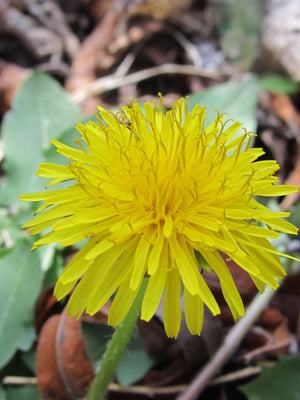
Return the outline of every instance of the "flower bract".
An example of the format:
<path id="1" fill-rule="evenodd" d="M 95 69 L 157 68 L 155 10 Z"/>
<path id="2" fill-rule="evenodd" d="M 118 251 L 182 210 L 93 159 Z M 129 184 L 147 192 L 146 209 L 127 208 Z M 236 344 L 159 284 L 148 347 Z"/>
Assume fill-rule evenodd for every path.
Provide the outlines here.
<path id="1" fill-rule="evenodd" d="M 244 307 L 226 262 L 232 260 L 249 273 L 259 290 L 263 291 L 266 284 L 274 288 L 285 273 L 280 261 L 281 255 L 270 242 L 282 232 L 296 234 L 298 229 L 283 218 L 288 217 L 289 212 L 273 212 L 257 200 L 255 196 L 276 196 L 296 192 L 296 187 L 276 184 L 278 180 L 274 173 L 280 168 L 275 160 L 256 160 L 265 153 L 261 148 L 251 148 L 250 144 L 253 134 L 241 129 L 241 122 L 224 121 L 224 115 L 218 115 L 212 123 L 206 125 L 205 108 L 197 105 L 191 112 L 187 112 L 187 100 L 179 99 L 170 111 L 164 112 L 162 98 L 160 104 L 147 102 L 141 107 L 134 101 L 122 108 L 122 113 L 113 114 L 100 107 L 98 121 L 77 125 L 82 139 L 75 141 L 76 147 L 70 147 L 56 140 L 52 141 L 58 152 L 67 158 L 65 165 L 42 163 L 36 175 L 51 179 L 45 191 L 21 196 L 21 200 L 44 202 L 36 211 L 39 215 L 23 226 L 31 229 L 32 235 L 51 229 L 35 242 L 34 248 L 54 242 L 67 246 L 88 239 L 64 270 L 55 287 L 54 294 L 60 300 L 73 289 L 67 308 L 69 315 L 94 314 L 115 294 L 109 313 L 108 323 L 114 326 L 120 323 L 130 308 L 144 278 L 149 277 L 140 317 L 147 322 L 153 317 L 163 297 L 163 316 L 166 333 L 170 337 L 177 337 L 184 305 L 186 325 L 192 334 L 200 334 L 203 320 L 203 304 L 215 315 L 221 311 L 205 279 L 205 274 L 213 270 L 218 276 L 224 297 L 235 319 L 243 315 Z M 48 188 L 59 184 L 57 190 Z"/>

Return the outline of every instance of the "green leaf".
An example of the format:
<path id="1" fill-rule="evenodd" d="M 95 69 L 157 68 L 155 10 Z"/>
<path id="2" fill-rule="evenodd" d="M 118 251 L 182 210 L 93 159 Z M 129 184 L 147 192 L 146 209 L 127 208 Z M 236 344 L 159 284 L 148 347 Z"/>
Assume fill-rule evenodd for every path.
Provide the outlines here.
<path id="1" fill-rule="evenodd" d="M 265 90 L 273 93 L 290 95 L 291 94 L 295 93 L 298 89 L 299 87 L 299 83 L 293 81 L 286 77 L 278 75 L 267 75 L 259 80 L 259 84 L 261 88 Z"/>
<path id="2" fill-rule="evenodd" d="M 230 62 L 235 64 L 235 69 L 241 71 L 248 70 L 251 65 L 258 54 L 260 33 L 265 12 L 265 0 L 232 0 L 228 1 L 216 0 L 212 0 L 211 3 L 215 23 L 220 36 L 220 45 L 227 58 Z"/>
<path id="3" fill-rule="evenodd" d="M 75 140 L 80 138 L 81 135 L 73 125 L 62 132 L 57 139 L 62 143 L 66 145 L 80 149 L 78 144 L 74 145 Z M 67 158 L 57 152 L 55 146 L 51 145 L 49 149 L 46 151 L 44 153 L 45 160 L 48 162 L 66 165 L 67 163 Z M 82 118 L 76 122 L 78 123 L 85 124 L 90 121 L 96 122 L 97 124 L 97 119 L 94 115 L 86 117 L 80 117 Z M 106 122 L 100 117 L 100 118 L 104 124 Z"/>
<path id="4" fill-rule="evenodd" d="M 7 400 L 7 398 L 4 390 L 2 386 L 0 384 L 0 400 Z"/>
<path id="5" fill-rule="evenodd" d="M 41 190 L 45 183 L 44 179 L 35 177 L 35 174 L 41 161 L 43 161 L 43 152 L 50 148 L 50 140 L 58 137 L 65 130 L 70 127 L 75 125 L 82 117 L 78 106 L 71 102 L 68 96 L 56 81 L 44 73 L 38 72 L 34 72 L 17 93 L 13 102 L 13 109 L 5 115 L 2 129 L 4 153 L 6 160 L 4 166 L 6 175 L 3 181 L 1 197 L 2 205 L 10 205 L 17 204 L 20 194 L 33 192 Z"/>
<path id="6" fill-rule="evenodd" d="M 0 350 L 0 368 L 6 364 L 18 349 L 25 351 L 29 350 L 35 338 L 35 334 L 33 326 L 34 308 L 35 303 L 39 295 L 42 283 L 43 274 L 40 268 L 40 260 L 38 254 L 29 252 L 33 242 L 26 240 L 22 240 L 13 248 L 7 253 L 0 258 Z"/>
<path id="7" fill-rule="evenodd" d="M 238 388 L 246 395 L 249 400 L 272 400 L 276 399 L 285 400 L 300 400 L 300 385 L 299 381 L 300 361 L 300 355 L 293 356 L 282 358 L 274 367 L 264 367 L 260 376 L 253 381 Z"/>
<path id="8" fill-rule="evenodd" d="M 87 348 L 87 353 L 89 358 L 94 365 L 95 369 L 97 369 L 98 365 L 102 358 L 107 346 L 108 342 L 111 338 L 114 331 L 114 328 L 110 326 L 103 324 L 83 322 L 81 323 L 82 335 L 85 340 Z"/>
<path id="9" fill-rule="evenodd" d="M 17 213 L 12 215 L 11 213 L 11 209 L 7 207 L 0 207 L 0 247 L 14 247 L 19 240 L 23 239 L 26 234 L 22 231 L 21 226 L 26 222 L 31 219 L 32 219 L 33 209 L 19 209 Z"/>
<path id="10" fill-rule="evenodd" d="M 28 351 L 30 352 L 26 352 L 20 351 L 15 353 L 14 355 L 9 361 L 1 370 L 2 377 L 3 376 L 13 376 L 32 377 L 34 374 L 35 376 L 35 372 L 32 368 L 32 366 L 29 366 L 27 360 L 26 362 L 23 360 L 29 356 L 26 355 L 32 352 L 32 350 Z"/>
<path id="11" fill-rule="evenodd" d="M 7 390 L 7 400 L 42 400 L 42 398 L 38 390 L 35 386 L 24 386 L 20 387 L 9 387 Z"/>
<path id="12" fill-rule="evenodd" d="M 20 357 L 22 361 L 25 365 L 32 373 L 36 374 L 36 351 L 34 350 L 30 350 L 32 351 L 24 352 L 20 353 Z"/>
<path id="13" fill-rule="evenodd" d="M 257 125 L 256 115 L 255 117 L 258 95 L 258 87 L 256 79 L 252 78 L 240 83 L 224 83 L 195 94 L 190 95 L 188 99 L 188 107 L 190 112 L 196 104 L 207 107 L 206 113 L 207 125 L 213 121 L 217 116 L 216 109 L 221 113 L 228 113 L 228 119 L 233 119 L 236 121 L 240 121 L 247 130 L 255 132 Z"/>
<path id="14" fill-rule="evenodd" d="M 293 224 L 298 227 L 300 227 L 300 203 L 299 201 L 296 205 L 295 209 L 294 209 L 289 218 L 289 221 Z"/>
<path id="15" fill-rule="evenodd" d="M 118 380 L 121 385 L 126 386 L 136 382 L 141 379 L 156 362 L 156 360 L 148 355 L 143 345 L 142 339 L 140 337 L 137 328 L 135 328 L 131 337 L 128 345 L 117 369 L 116 375 Z M 86 342 L 87 348 L 87 353 L 95 368 L 97 370 L 109 342 L 113 334 L 114 330 L 112 327 L 102 324 L 82 322 L 82 334 Z"/>
<path id="16" fill-rule="evenodd" d="M 155 364 L 157 360 L 150 357 L 146 351 L 142 340 L 138 332 L 137 328 L 135 328 L 129 342 L 124 354 L 121 360 L 117 369 L 116 375 L 118 380 L 121 385 L 126 386 L 130 385 L 138 381 L 145 376 L 145 375 Z"/>
<path id="17" fill-rule="evenodd" d="M 49 256 L 53 256 L 51 261 L 44 270 L 45 272 L 43 284 L 44 289 L 45 288 L 49 288 L 54 285 L 55 285 L 65 266 L 64 256 L 63 258 L 62 252 L 54 248 L 55 251 Z"/>

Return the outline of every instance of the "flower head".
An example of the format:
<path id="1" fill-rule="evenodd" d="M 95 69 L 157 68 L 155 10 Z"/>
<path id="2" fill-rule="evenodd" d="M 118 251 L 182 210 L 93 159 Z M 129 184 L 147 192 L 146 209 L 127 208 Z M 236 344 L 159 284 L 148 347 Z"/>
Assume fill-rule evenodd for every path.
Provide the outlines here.
<path id="1" fill-rule="evenodd" d="M 188 113 L 186 100 L 182 99 L 174 104 L 173 108 L 165 113 L 161 105 L 144 103 L 144 115 L 136 101 L 122 108 L 123 113 L 113 114 L 99 107 L 101 119 L 77 127 L 82 136 L 76 149 L 53 140 L 58 152 L 69 158 L 66 166 L 43 162 L 36 175 L 52 179 L 47 186 L 52 186 L 64 181 L 72 181 L 68 187 L 21 196 L 21 200 L 45 202 L 37 211 L 40 215 L 23 226 L 31 229 L 31 234 L 37 234 L 50 227 L 51 231 L 35 242 L 34 248 L 55 242 L 65 246 L 90 238 L 64 270 L 56 285 L 54 294 L 60 300 L 74 288 L 66 310 L 71 316 L 85 312 L 95 314 L 116 291 L 107 321 L 115 327 L 126 315 L 145 276 L 149 277 L 140 317 L 148 322 L 154 314 L 164 293 L 164 325 L 168 336 L 177 337 L 181 316 L 181 286 L 183 290 L 186 324 L 192 334 L 201 334 L 204 303 L 214 315 L 220 312 L 218 304 L 199 270 L 197 258 L 204 270 L 213 270 L 218 275 L 224 296 L 235 319 L 244 314 L 244 307 L 224 258 L 231 259 L 248 272 L 260 291 L 264 290 L 265 284 L 274 288 L 278 287 L 277 279 L 286 275 L 279 258 L 280 254 L 268 240 L 279 236 L 278 231 L 296 234 L 298 229 L 282 218 L 290 216 L 288 212 L 273 212 L 256 200 L 254 196 L 276 196 L 297 191 L 294 186 L 275 185 L 277 178 L 273 175 L 279 167 L 276 161 L 256 161 L 263 153 L 262 149 L 249 147 L 253 134 L 246 132 L 237 135 L 242 123 L 223 123 L 224 115 L 219 115 L 209 126 L 205 126 L 205 109 L 198 105 Z"/>

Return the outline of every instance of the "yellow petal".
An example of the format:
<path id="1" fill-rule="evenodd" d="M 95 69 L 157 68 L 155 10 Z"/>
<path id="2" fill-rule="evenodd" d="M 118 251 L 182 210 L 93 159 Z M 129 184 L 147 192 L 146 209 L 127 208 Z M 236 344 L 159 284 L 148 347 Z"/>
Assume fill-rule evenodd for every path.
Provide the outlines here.
<path id="1" fill-rule="evenodd" d="M 251 274 L 250 273 L 251 278 L 258 289 L 261 293 L 263 293 L 265 289 L 266 284 L 263 282 L 257 277 Z"/>
<path id="2" fill-rule="evenodd" d="M 184 240 L 179 241 L 173 236 L 169 241 L 171 253 L 171 257 L 174 259 L 184 285 L 188 289 L 192 295 L 199 294 L 199 290 L 200 290 L 198 282 L 197 275 L 199 275 L 199 271 L 198 271 L 196 259 L 191 257 L 186 244 Z"/>
<path id="3" fill-rule="evenodd" d="M 203 321 L 203 303 L 199 295 L 192 296 L 189 291 L 185 289 L 184 292 L 185 315 L 186 324 L 191 334 L 196 335 L 200 335 L 202 329 Z"/>
<path id="4" fill-rule="evenodd" d="M 286 195 L 292 193 L 298 192 L 298 190 L 297 186 L 289 185 L 272 185 L 270 186 L 265 188 L 259 189 L 254 193 L 259 196 L 277 196 Z"/>
<path id="5" fill-rule="evenodd" d="M 95 244 L 96 239 L 93 238 L 87 242 L 76 254 L 65 268 L 62 273 L 59 279 L 62 284 L 66 284 L 70 282 L 77 281 L 86 271 L 93 260 L 87 261 L 86 259 L 86 255 L 88 252 Z"/>
<path id="6" fill-rule="evenodd" d="M 106 237 L 102 238 L 98 238 L 100 239 L 94 241 L 94 246 L 87 252 L 86 257 L 85 255 L 86 260 L 92 260 L 94 259 L 105 252 L 110 249 L 114 246 L 114 243 Z"/>
<path id="7" fill-rule="evenodd" d="M 43 245 L 57 242 L 61 244 L 61 246 L 67 246 L 80 241 L 87 238 L 90 235 L 86 235 L 86 232 L 82 231 L 78 231 L 71 227 L 72 228 L 68 228 L 58 231 L 52 231 L 43 236 L 43 237 L 35 242 L 32 248 L 32 250 L 33 250 Z"/>
<path id="8" fill-rule="evenodd" d="M 241 298 L 234 282 L 231 274 L 228 268 L 223 259 L 219 253 L 215 251 L 204 250 L 200 252 L 215 271 L 220 280 L 223 292 L 226 297 L 231 300 L 229 306 L 231 303 L 231 309 L 235 318 L 244 315 L 244 307 Z"/>
<path id="9" fill-rule="evenodd" d="M 265 228 L 253 225 L 249 225 L 242 229 L 242 231 L 247 235 L 254 236 L 258 237 L 271 238 L 277 239 L 279 237 L 279 233 L 267 228 Z"/>
<path id="10" fill-rule="evenodd" d="M 77 281 L 77 279 L 73 281 L 71 281 L 65 284 L 63 283 L 59 280 L 56 283 L 53 294 L 57 298 L 58 302 L 60 300 L 68 294 L 75 285 Z"/>
<path id="11" fill-rule="evenodd" d="M 132 260 L 136 243 L 134 240 L 130 245 L 126 246 L 126 250 L 113 266 L 109 269 L 106 270 L 106 273 L 102 273 L 100 278 L 95 284 L 93 291 L 90 293 L 88 302 L 87 307 L 87 311 L 89 314 L 93 314 L 97 312 L 109 299 L 112 295 L 117 289 L 124 280 L 131 275 L 133 267 Z M 106 262 L 104 259 L 102 262 Z"/>
<path id="12" fill-rule="evenodd" d="M 164 239 L 163 235 L 162 230 L 160 227 L 159 229 L 156 240 L 152 249 L 151 249 L 148 261 L 148 273 L 150 276 L 155 274 L 157 270 L 162 263 L 161 259 L 163 250 L 164 243 Z"/>
<path id="13" fill-rule="evenodd" d="M 90 304 L 91 299 L 100 286 L 104 287 L 106 282 L 114 275 L 115 278 L 113 266 L 124 250 L 124 246 L 116 246 L 115 251 L 109 251 L 105 254 L 104 254 L 92 263 L 74 290 L 69 301 L 67 311 L 69 315 L 81 314 Z M 125 273 L 121 274 L 119 269 L 118 279 L 124 280 L 126 276 Z M 115 288 L 110 284 L 110 295 L 112 295 L 117 286 Z"/>
<path id="14" fill-rule="evenodd" d="M 149 231 L 148 229 L 140 239 L 135 252 L 134 261 L 134 267 L 132 275 L 130 281 L 130 285 L 129 285 L 131 290 L 136 291 L 137 287 L 139 287 L 146 271 L 147 265 L 148 256 L 151 243 L 149 240 L 150 229 Z"/>
<path id="15" fill-rule="evenodd" d="M 283 232 L 296 235 L 298 232 L 298 228 L 289 222 L 285 220 L 277 219 L 270 219 L 270 218 L 265 221 L 265 222 L 267 225 L 274 229 L 276 229 L 282 232 Z"/>
<path id="16" fill-rule="evenodd" d="M 148 321 L 152 318 L 159 304 L 162 295 L 163 289 L 165 285 L 167 268 L 170 264 L 169 256 L 168 251 L 168 246 L 165 241 L 161 256 L 161 262 L 155 273 L 151 276 L 150 276 L 147 287 L 144 297 L 141 314 L 141 319 Z"/>
<path id="17" fill-rule="evenodd" d="M 135 290 L 131 290 L 129 286 L 131 277 L 130 276 L 123 282 L 122 282 L 113 301 L 109 311 L 108 320 L 108 324 L 113 326 L 117 326 L 124 318 L 128 312 L 138 292 L 140 285 Z"/>
<path id="18" fill-rule="evenodd" d="M 180 326 L 181 317 L 180 294 L 181 288 L 180 281 L 180 277 L 178 271 L 174 268 L 167 271 L 165 291 L 164 300 L 164 310 L 163 312 L 164 324 L 167 336 L 171 338 L 177 338 Z"/>
<path id="19" fill-rule="evenodd" d="M 172 235 L 173 230 L 174 226 L 172 216 L 169 214 L 168 213 L 165 217 L 164 232 L 165 237 L 168 238 Z"/>
<path id="20" fill-rule="evenodd" d="M 204 215 L 192 215 L 188 217 L 187 216 L 187 221 L 200 226 L 201 227 L 205 227 L 208 229 L 216 232 L 219 231 L 220 227 L 220 225 L 217 220 L 214 220 Z"/>
<path id="21" fill-rule="evenodd" d="M 81 150 L 75 149 L 62 143 L 57 140 L 54 139 L 50 141 L 56 148 L 57 146 L 57 152 L 71 159 L 80 161 L 90 163 L 93 158 L 93 156 Z"/>

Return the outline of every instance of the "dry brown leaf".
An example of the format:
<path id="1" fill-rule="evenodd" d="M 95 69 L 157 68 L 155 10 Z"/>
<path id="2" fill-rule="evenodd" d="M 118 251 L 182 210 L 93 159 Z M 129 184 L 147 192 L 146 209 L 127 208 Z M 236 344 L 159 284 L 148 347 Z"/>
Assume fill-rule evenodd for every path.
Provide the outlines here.
<path id="1" fill-rule="evenodd" d="M 15 64 L 7 62 L 0 60 L 0 115 L 4 113 L 11 108 L 12 101 L 15 94 L 26 78 L 30 75 L 31 71 Z"/>
<path id="2" fill-rule="evenodd" d="M 268 308 L 264 310 L 259 319 L 259 325 L 261 325 L 266 329 L 270 331 L 276 329 L 279 325 L 283 323 L 284 319 L 284 318 L 281 312 L 277 309 Z"/>
<path id="3" fill-rule="evenodd" d="M 76 321 L 76 318 L 71 318 L 64 313 L 55 315 L 49 318 L 44 325 L 39 336 L 37 348 L 37 378 L 39 390 L 45 400 L 73 400 L 84 397 L 93 378 L 93 367 L 86 354 L 86 346 L 81 334 L 81 326 L 80 321 Z"/>
<path id="4" fill-rule="evenodd" d="M 106 13 L 111 6 L 113 1 L 109 0 L 90 0 L 85 6 L 85 8 L 92 19 L 97 22 L 102 18 L 103 18 Z"/>
<path id="5" fill-rule="evenodd" d="M 94 377 L 93 366 L 87 356 L 86 345 L 81 333 L 81 324 L 79 320 L 76 320 L 76 317 L 70 317 L 64 312 L 61 316 L 60 322 L 56 334 L 56 354 L 58 367 L 63 381 L 69 392 L 72 396 L 75 399 L 84 397 Z"/>
<path id="6" fill-rule="evenodd" d="M 254 327 L 251 331 L 246 340 L 249 349 L 249 343 L 251 343 L 253 350 L 250 351 L 243 355 L 243 359 L 246 364 L 249 364 L 256 360 L 261 359 L 259 360 L 266 359 L 271 356 L 276 357 L 286 355 L 288 355 L 290 346 L 293 340 L 293 337 L 288 327 L 287 318 L 283 318 L 281 323 L 273 331 L 269 331 L 263 328 L 258 327 Z"/>
<path id="7" fill-rule="evenodd" d="M 281 311 L 281 312 L 288 320 L 290 328 L 292 332 L 296 331 L 297 324 L 300 311 L 300 297 L 292 294 L 284 293 L 278 293 L 272 300 L 270 304 L 271 307 L 276 308 Z"/>
<path id="8" fill-rule="evenodd" d="M 68 393 L 65 387 L 57 367 L 56 353 L 55 350 L 56 333 L 60 319 L 60 315 L 55 315 L 50 318 L 47 321 L 44 325 L 40 334 L 37 347 L 36 369 L 37 371 L 37 386 L 44 400 L 72 400 L 72 397 Z"/>
<path id="9" fill-rule="evenodd" d="M 275 352 L 277 356 L 281 356 L 288 355 L 289 353 L 289 348 L 293 340 L 293 338 L 289 329 L 287 319 L 286 317 L 283 322 L 278 326 L 274 332 L 274 341 L 276 346 L 277 344 L 277 348 Z"/>
<path id="10" fill-rule="evenodd" d="M 289 97 L 283 94 L 271 94 L 271 108 L 281 119 L 285 121 L 288 126 L 292 129 L 298 139 L 300 139 L 299 120 L 299 114 Z"/>
<path id="11" fill-rule="evenodd" d="M 128 16 L 129 17 L 145 15 L 160 20 L 171 18 L 181 14 L 183 11 L 188 9 L 191 5 L 193 0 L 175 0 L 171 1 L 167 0 L 115 0 L 119 5 L 125 9 Z"/>
<path id="12" fill-rule="evenodd" d="M 96 75 L 97 60 L 106 55 L 106 46 L 113 40 L 114 30 L 120 18 L 113 10 L 108 10 L 108 11 L 89 36 L 85 39 L 71 66 L 69 75 L 65 85 L 66 89 L 70 91 L 74 91 L 78 90 L 95 79 Z"/>
<path id="13" fill-rule="evenodd" d="M 294 185 L 298 187 L 298 190 L 300 190 L 300 143 L 298 143 L 297 148 L 297 157 L 295 165 L 293 170 L 285 181 L 284 184 L 290 185 Z M 299 198 L 299 192 L 295 192 L 297 193 L 292 193 L 286 196 L 282 202 L 281 202 L 280 206 L 282 210 L 286 210 L 290 208 L 296 203 Z"/>
<path id="14" fill-rule="evenodd" d="M 37 302 L 35 312 L 35 329 L 38 334 L 41 330 L 46 320 L 52 315 L 57 313 L 61 311 L 61 307 L 57 300 L 53 295 L 53 289 L 52 287 L 45 290 L 43 290 Z"/>

